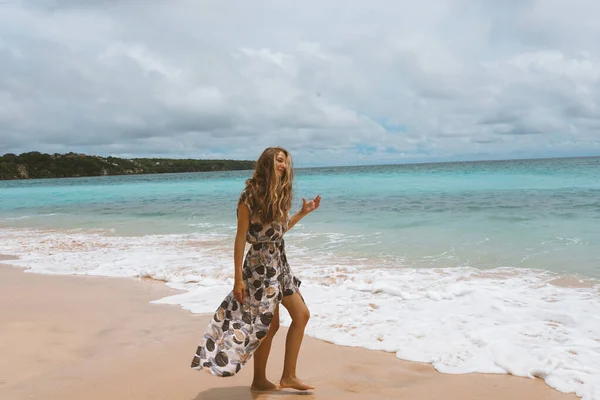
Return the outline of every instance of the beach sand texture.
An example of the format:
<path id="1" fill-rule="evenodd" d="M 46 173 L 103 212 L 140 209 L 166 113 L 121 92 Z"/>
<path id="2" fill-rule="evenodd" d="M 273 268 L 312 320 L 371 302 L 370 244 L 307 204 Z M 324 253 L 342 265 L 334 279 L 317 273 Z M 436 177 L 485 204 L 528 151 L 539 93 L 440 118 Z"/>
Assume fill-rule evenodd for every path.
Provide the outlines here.
<path id="1" fill-rule="evenodd" d="M 59 400 L 78 399 L 130 399 L 134 400 L 169 399 L 202 400 L 207 399 L 289 399 L 296 395 L 303 399 L 502 399 L 557 400 L 578 399 L 575 395 L 561 393 L 549 387 L 542 380 L 500 375 L 476 374 L 456 375 L 440 374 L 429 365 L 398 360 L 393 354 L 338 346 L 305 336 L 298 368 L 299 377 L 317 386 L 316 390 L 304 394 L 290 391 L 267 393 L 253 393 L 248 389 L 252 379 L 252 361 L 233 378 L 219 378 L 189 369 L 189 362 L 210 316 L 193 315 L 176 307 L 148 303 L 175 292 L 156 281 L 82 276 L 63 276 L 31 274 L 17 268 L 2 264 L 0 273 L 0 400 L 36 399 Z M 267 373 L 270 379 L 277 380 L 282 367 L 286 329 L 282 327 L 275 337 Z M 10 263 L 10 257 L 3 257 L 4 261 Z"/>

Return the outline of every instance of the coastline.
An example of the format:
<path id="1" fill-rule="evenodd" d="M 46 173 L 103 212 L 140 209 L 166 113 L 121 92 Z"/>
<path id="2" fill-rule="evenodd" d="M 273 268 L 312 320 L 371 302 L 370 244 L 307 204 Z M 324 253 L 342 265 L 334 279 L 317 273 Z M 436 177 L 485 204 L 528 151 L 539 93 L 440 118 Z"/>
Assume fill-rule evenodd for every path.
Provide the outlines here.
<path id="1" fill-rule="evenodd" d="M 253 375 L 251 361 L 233 378 L 219 378 L 189 369 L 189 362 L 210 316 L 189 313 L 178 307 L 148 303 L 178 292 L 157 281 L 84 276 L 62 276 L 24 273 L 23 269 L 9 265 L 11 257 L 0 256 L 0 318 L 4 323 L 0 331 L 0 344 L 4 356 L 0 362 L 0 398 L 21 399 L 170 399 L 278 399 L 283 393 L 253 393 L 248 390 Z M 318 387 L 307 397 L 320 399 L 357 398 L 390 399 L 395 398 L 418 399 L 502 399 L 555 400 L 578 399 L 574 394 L 565 394 L 552 389 L 541 380 L 502 375 L 480 374 L 451 375 L 438 373 L 431 365 L 399 360 L 391 353 L 339 346 L 305 336 L 298 366 L 299 377 Z M 269 378 L 276 381 L 282 366 L 286 328 L 281 328 L 275 337 L 267 371 Z"/>
<path id="2" fill-rule="evenodd" d="M 138 158 L 127 159 L 109 156 L 90 155 L 71 152 L 63 154 L 49 154 L 33 151 L 18 155 L 9 153 L 0 156 L 0 161 L 3 165 L 0 169 L 0 180 L 16 180 L 70 178 L 87 178 L 103 176 L 112 176 L 203 172 L 249 170 L 253 168 L 254 162 L 249 160 L 203 159 Z"/>

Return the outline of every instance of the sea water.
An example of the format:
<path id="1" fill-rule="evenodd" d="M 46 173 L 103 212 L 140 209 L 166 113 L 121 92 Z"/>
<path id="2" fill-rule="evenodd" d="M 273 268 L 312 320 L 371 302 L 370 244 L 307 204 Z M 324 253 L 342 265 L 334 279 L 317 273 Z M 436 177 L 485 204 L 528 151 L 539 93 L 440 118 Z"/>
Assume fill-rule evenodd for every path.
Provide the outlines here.
<path id="1" fill-rule="evenodd" d="M 294 210 L 300 209 L 301 197 L 323 196 L 322 205 L 285 235 L 288 258 L 295 274 L 303 281 L 301 288 L 312 315 L 307 330 L 308 335 L 339 344 L 395 352 L 399 358 L 430 363 L 443 373 L 489 372 L 542 378 L 552 387 L 591 399 L 600 398 L 600 218 L 600 158 L 553 159 L 296 169 Z M 178 304 L 195 313 L 212 313 L 232 286 L 237 199 L 251 171 L 81 178 L 0 182 L 0 253 L 20 256 L 12 263 L 40 273 L 152 277 L 185 292 L 156 302 Z M 289 323 L 289 316 L 282 314 L 283 323 Z"/>

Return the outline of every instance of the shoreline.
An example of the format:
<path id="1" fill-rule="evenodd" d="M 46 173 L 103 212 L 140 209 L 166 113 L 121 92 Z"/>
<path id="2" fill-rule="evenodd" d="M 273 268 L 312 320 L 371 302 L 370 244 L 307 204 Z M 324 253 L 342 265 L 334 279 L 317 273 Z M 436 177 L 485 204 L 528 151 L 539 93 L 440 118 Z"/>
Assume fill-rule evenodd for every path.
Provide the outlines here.
<path id="1" fill-rule="evenodd" d="M 248 389 L 252 379 L 251 361 L 233 378 L 219 378 L 189 369 L 190 362 L 210 315 L 192 314 L 180 308 L 149 302 L 180 292 L 157 281 L 88 276 L 29 274 L 22 268 L 9 265 L 12 257 L 0 255 L 0 317 L 7 327 L 0 330 L 0 343 L 4 356 L 0 364 L 0 398 L 21 399 L 39 398 L 50 399 L 217 399 L 278 399 L 283 393 L 253 393 Z M 475 374 L 454 375 L 437 373 L 431 365 L 399 360 L 392 353 L 340 346 L 305 336 L 298 366 L 298 376 L 317 387 L 308 398 L 331 399 L 345 398 L 478 399 L 485 397 L 492 399 L 520 398 L 534 400 L 578 399 L 574 394 L 565 394 L 549 387 L 544 381 L 507 375 Z M 275 382 L 283 364 L 283 354 L 286 329 L 282 327 L 275 337 L 267 371 L 268 377 Z"/>

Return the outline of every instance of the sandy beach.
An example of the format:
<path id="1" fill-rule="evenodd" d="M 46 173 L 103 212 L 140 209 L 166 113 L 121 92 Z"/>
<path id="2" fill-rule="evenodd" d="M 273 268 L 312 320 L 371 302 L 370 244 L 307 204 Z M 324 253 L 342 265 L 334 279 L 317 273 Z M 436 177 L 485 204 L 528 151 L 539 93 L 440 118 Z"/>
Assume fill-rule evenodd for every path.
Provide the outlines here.
<path id="1" fill-rule="evenodd" d="M 216 399 L 285 399 L 298 393 L 302 398 L 329 399 L 514 399 L 541 400 L 578 399 L 575 395 L 561 393 L 547 386 L 543 381 L 503 375 L 472 374 L 462 375 L 439 374 L 430 365 L 401 361 L 392 354 L 338 346 L 306 336 L 300 356 L 298 371 L 301 378 L 317 386 L 316 390 L 305 394 L 288 391 L 255 394 L 249 390 L 252 374 L 252 361 L 233 378 L 219 378 L 187 368 L 209 316 L 195 315 L 174 306 L 148 304 L 152 301 L 176 292 L 162 283 L 148 280 L 122 279 L 82 276 L 61 276 L 32 274 L 8 265 L 0 265 L 0 350 L 0 399 L 12 400 L 25 399 L 133 399 L 178 399 L 193 400 Z M 269 379 L 277 380 L 283 363 L 283 352 L 286 329 L 282 327 L 276 336 L 268 368 Z M 10 264 L 10 257 L 4 256 L 1 260 Z"/>

